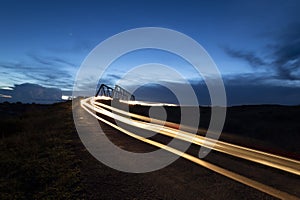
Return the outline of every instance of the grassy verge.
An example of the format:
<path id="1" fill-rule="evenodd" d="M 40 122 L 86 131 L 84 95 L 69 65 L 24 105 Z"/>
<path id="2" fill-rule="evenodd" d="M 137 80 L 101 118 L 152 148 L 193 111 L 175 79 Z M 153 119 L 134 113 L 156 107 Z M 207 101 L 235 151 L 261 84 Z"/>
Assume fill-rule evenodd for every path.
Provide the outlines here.
<path id="1" fill-rule="evenodd" d="M 83 188 L 80 182 L 80 167 L 79 169 L 80 159 L 76 157 L 74 151 L 75 147 L 73 138 L 75 134 L 70 103 L 66 103 L 48 106 L 36 105 L 21 105 L 15 104 L 9 105 L 1 104 L 0 136 L 0 199 L 79 199 L 83 198 L 82 193 Z M 5 106 L 10 106 L 9 110 L 5 110 Z"/>

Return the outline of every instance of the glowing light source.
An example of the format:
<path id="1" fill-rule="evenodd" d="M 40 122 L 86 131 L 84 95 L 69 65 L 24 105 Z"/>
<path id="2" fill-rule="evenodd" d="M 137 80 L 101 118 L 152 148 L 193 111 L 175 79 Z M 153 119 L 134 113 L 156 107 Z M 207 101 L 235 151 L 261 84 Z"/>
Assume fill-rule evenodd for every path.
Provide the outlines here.
<path id="1" fill-rule="evenodd" d="M 5 98 L 12 98 L 12 96 L 10 95 L 6 95 L 0 94 L 0 97 Z"/>

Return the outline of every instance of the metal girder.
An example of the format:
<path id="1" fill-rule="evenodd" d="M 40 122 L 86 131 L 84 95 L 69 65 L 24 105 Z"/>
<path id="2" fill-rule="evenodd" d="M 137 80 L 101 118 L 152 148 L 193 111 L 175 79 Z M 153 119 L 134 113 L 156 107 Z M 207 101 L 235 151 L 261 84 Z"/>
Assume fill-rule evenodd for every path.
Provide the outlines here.
<path id="1" fill-rule="evenodd" d="M 110 97 L 114 99 L 129 100 L 135 100 L 135 96 L 133 95 L 128 91 L 121 87 L 117 85 L 116 84 L 114 89 L 104 84 L 101 84 L 101 85 L 97 92 L 95 96 L 105 96 Z"/>

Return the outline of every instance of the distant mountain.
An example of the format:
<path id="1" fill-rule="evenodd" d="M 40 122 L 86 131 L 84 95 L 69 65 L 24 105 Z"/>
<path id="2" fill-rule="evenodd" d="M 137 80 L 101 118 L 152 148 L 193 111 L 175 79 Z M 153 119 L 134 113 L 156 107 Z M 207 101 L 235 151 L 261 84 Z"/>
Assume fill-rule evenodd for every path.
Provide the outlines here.
<path id="1" fill-rule="evenodd" d="M 24 83 L 24 84 L 15 85 L 11 90 L 4 89 L 0 89 L 0 102 L 6 102 L 4 101 L 12 102 L 33 103 L 45 104 L 49 104 L 61 101 L 62 99 L 62 92 L 60 89 L 56 88 L 49 88 L 45 87 L 35 84 L 28 83 Z"/>

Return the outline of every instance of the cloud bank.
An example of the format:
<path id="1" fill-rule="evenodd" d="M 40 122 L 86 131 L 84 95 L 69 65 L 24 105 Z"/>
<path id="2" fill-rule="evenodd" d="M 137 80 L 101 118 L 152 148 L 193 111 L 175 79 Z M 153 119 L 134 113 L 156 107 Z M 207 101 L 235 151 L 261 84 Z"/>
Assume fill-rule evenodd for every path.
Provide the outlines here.
<path id="1" fill-rule="evenodd" d="M 3 95 L 0 95 L 0 102 L 8 101 L 9 102 L 13 102 L 32 103 L 49 104 L 61 101 L 62 93 L 61 89 L 55 88 L 47 88 L 36 84 L 24 83 L 26 84 L 15 85 L 13 89 L 14 90 L 8 90 L 0 89 L 0 93 Z M 6 97 L 10 96 L 10 98 Z"/>
<path id="2" fill-rule="evenodd" d="M 236 58 L 241 59 L 247 62 L 254 68 L 264 68 L 274 73 L 275 74 L 268 77 L 270 78 L 280 80 L 296 81 L 300 80 L 300 23 L 296 24 L 290 25 L 282 30 L 280 34 L 274 37 L 274 42 L 266 46 L 265 50 L 266 56 L 262 56 L 258 55 L 254 52 L 242 50 L 237 50 L 232 48 L 226 47 L 223 48 L 226 53 L 230 56 Z"/>
<path id="3" fill-rule="evenodd" d="M 250 105 L 269 104 L 292 105 L 300 105 L 300 87 L 278 86 L 274 85 L 262 84 L 250 83 L 251 79 L 249 78 L 248 84 L 244 82 L 244 84 L 237 84 L 242 80 L 225 80 L 225 87 L 227 99 L 227 106 L 240 105 Z M 178 102 L 175 95 L 168 89 L 157 84 L 153 85 L 148 84 L 140 87 L 134 93 L 137 100 L 169 103 L 173 103 L 177 104 Z M 201 82 L 193 83 L 192 86 L 196 94 L 198 99 L 199 105 L 211 105 L 210 96 L 206 85 Z M 184 88 L 182 84 L 177 83 L 173 83 L 180 91 L 180 88 Z"/>
<path id="4" fill-rule="evenodd" d="M 27 57 L 28 60 L 25 60 L 17 62 L 0 62 L 0 72 L 3 76 L 3 82 L 10 83 L 10 87 L 15 84 L 20 84 L 24 83 L 24 80 L 31 80 L 33 83 L 42 85 L 46 87 L 56 87 L 64 89 L 69 89 L 73 87 L 73 81 L 76 70 L 76 65 L 68 60 L 63 59 L 59 57 L 50 56 L 46 57 L 36 54 L 28 54 Z M 8 74 L 10 79 L 6 78 Z"/>

